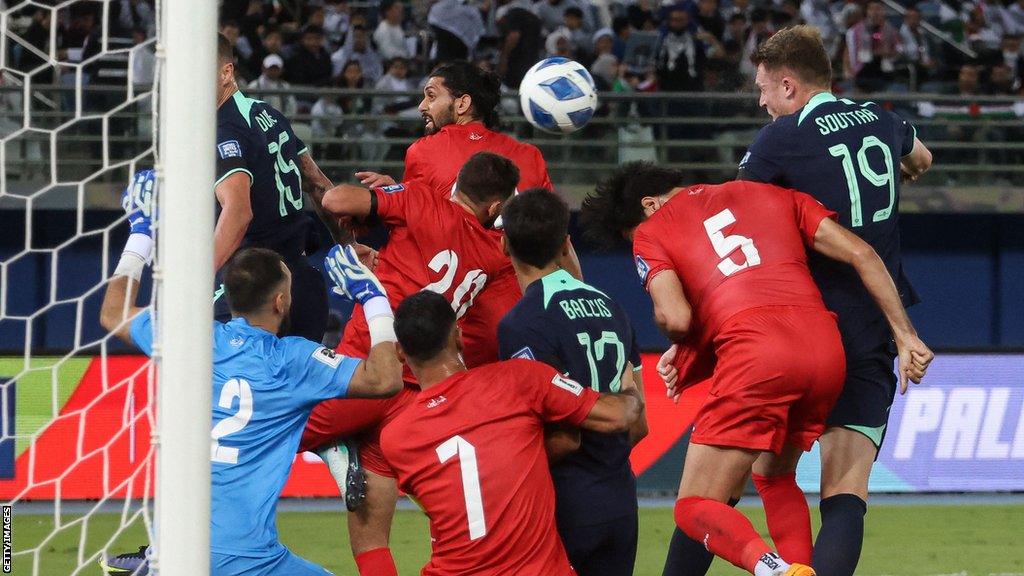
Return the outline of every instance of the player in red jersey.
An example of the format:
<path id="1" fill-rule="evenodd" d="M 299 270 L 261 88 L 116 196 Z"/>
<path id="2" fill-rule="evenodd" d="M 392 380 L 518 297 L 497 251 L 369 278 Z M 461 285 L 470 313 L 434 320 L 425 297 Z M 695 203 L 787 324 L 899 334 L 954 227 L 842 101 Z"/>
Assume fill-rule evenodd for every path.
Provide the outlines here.
<path id="1" fill-rule="evenodd" d="M 400 353 L 416 375 L 422 389 L 415 401 L 385 427 L 381 435 L 382 452 L 403 490 L 415 497 L 430 518 L 432 557 L 421 573 L 426 576 L 451 576 L 469 574 L 478 576 L 575 575 L 556 530 L 554 513 L 555 497 L 544 444 L 544 423 L 558 421 L 605 433 L 627 431 L 640 414 L 643 403 L 630 376 L 623 379 L 622 394 L 600 394 L 566 378 L 547 365 L 529 360 L 510 360 L 467 370 L 460 357 L 461 341 L 455 315 L 446 300 L 428 290 L 408 297 L 396 310 L 395 331 L 400 343 Z"/>
<path id="2" fill-rule="evenodd" d="M 442 196 L 449 196 L 460 168 L 469 157 L 480 151 L 496 153 L 512 160 L 520 170 L 519 190 L 534 188 L 553 189 L 545 161 L 537 148 L 496 131 L 499 121 L 497 109 L 501 100 L 500 78 L 468 62 L 458 61 L 440 66 L 431 73 L 424 88 L 424 97 L 418 108 L 423 117 L 426 135 L 412 144 L 406 152 L 404 182 L 422 182 Z M 522 296 L 509 261 L 508 271 L 499 278 L 492 280 L 487 294 L 483 295 L 463 321 L 463 337 L 469 350 L 479 350 L 492 361 L 497 360 L 496 326 Z M 360 172 L 355 175 L 367 186 L 383 186 L 396 184 L 391 177 L 372 172 Z M 577 278 L 583 278 L 577 256 L 570 244 L 570 251 L 558 264 Z M 500 233 L 495 231 L 495 242 L 499 241 Z"/>
<path id="3" fill-rule="evenodd" d="M 390 228 L 390 240 L 380 253 L 375 273 L 387 291 L 392 306 L 397 306 L 409 295 L 424 289 L 443 295 L 460 322 L 482 292 L 486 293 L 492 280 L 506 272 L 506 258 L 492 238 L 491 225 L 514 190 L 520 176 L 515 165 L 507 159 L 491 153 L 479 153 L 470 158 L 460 172 L 454 198 L 439 197 L 419 182 L 367 189 L 351 185 L 340 185 L 327 192 L 322 206 L 334 216 L 376 219 Z M 361 574 L 379 575 L 396 573 L 388 547 L 388 536 L 398 494 L 393 479 L 386 477 L 377 442 L 380 428 L 415 397 L 416 385 L 412 373 L 405 369 L 406 390 L 388 400 L 328 401 L 319 404 L 310 415 L 299 450 L 318 450 L 342 486 L 347 473 L 343 465 L 332 466 L 332 445 L 341 438 L 360 437 L 359 455 L 366 472 L 366 501 L 348 516 L 350 542 Z M 338 350 L 355 358 L 364 357 L 369 349 L 370 336 L 367 323 L 356 310 L 346 327 Z M 466 349 L 466 363 L 472 365 L 496 358 L 496 343 L 492 352 Z"/>
<path id="4" fill-rule="evenodd" d="M 710 551 L 757 576 L 810 575 L 814 570 L 800 563 L 789 564 L 771 550 L 744 516 L 724 503 L 752 466 L 755 474 L 767 478 L 794 473 L 798 459 L 824 431 L 826 416 L 840 393 L 845 374 L 844 354 L 834 315 L 827 311 L 807 267 L 805 246 L 854 267 L 892 327 L 899 353 L 900 381 L 919 381 L 933 354 L 916 335 L 885 266 L 868 244 L 830 219 L 835 215 L 808 195 L 770 185 L 742 182 L 684 187 L 681 172 L 635 162 L 622 168 L 583 202 L 583 217 L 589 233 L 609 241 L 631 236 L 637 270 L 654 303 L 657 325 L 681 348 L 688 363 L 680 369 L 680 386 L 710 377 L 711 393 L 698 414 L 687 453 L 675 514 L 677 524 L 690 537 L 704 544 Z M 806 501 L 783 517 L 769 513 L 769 529 L 776 543 L 793 538 L 789 531 L 799 532 L 800 550 L 810 550 L 810 530 Z"/>

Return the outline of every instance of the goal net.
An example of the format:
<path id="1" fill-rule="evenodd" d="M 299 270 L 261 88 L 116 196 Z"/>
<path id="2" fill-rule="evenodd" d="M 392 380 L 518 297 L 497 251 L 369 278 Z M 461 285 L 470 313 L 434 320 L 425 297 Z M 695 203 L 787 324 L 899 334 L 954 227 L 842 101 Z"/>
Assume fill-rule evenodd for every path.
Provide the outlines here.
<path id="1" fill-rule="evenodd" d="M 167 247 L 169 241 L 188 242 L 173 218 L 186 198 L 168 201 L 186 178 L 210 178 L 205 188 L 198 186 L 195 226 L 212 225 L 212 152 L 207 168 L 198 160 L 194 174 L 167 179 L 166 171 L 183 164 L 181 152 L 166 153 L 164 137 L 186 130 L 182 110 L 199 95 L 211 100 L 209 106 L 194 106 L 199 119 L 207 111 L 207 126 L 195 128 L 194 149 L 213 151 L 213 57 L 188 54 L 200 48 L 213 52 L 215 2 L 200 0 L 42 0 L 30 1 L 0 0 L 0 500 L 3 504 L 2 572 L 26 575 L 101 574 L 100 562 L 109 557 L 149 546 L 152 568 L 161 568 L 159 552 L 183 549 L 182 541 L 164 542 L 164 528 L 171 532 L 184 521 L 194 526 L 198 574 L 208 570 L 208 555 L 201 552 L 208 520 L 208 472 L 200 479 L 209 448 L 209 309 L 200 302 L 192 313 L 179 314 L 172 305 L 205 290 L 209 301 L 212 272 L 195 274 L 194 290 L 181 290 L 180 253 L 189 246 Z M 154 361 L 107 335 L 98 323 L 100 303 L 129 231 L 118 201 L 134 171 L 153 167 L 161 174 L 154 273 L 143 275 L 140 304 L 153 304 L 157 327 L 165 316 L 177 315 L 187 322 L 206 313 L 206 340 L 182 332 L 171 337 L 157 329 Z M 158 396 L 157 379 L 177 385 L 187 372 L 206 375 L 179 390 L 180 400 L 199 398 L 205 386 L 207 408 L 185 422 L 174 413 L 182 403 Z M 190 364 L 168 369 L 169 360 L 182 357 L 179 341 L 192 341 L 208 349 Z M 173 472 L 165 451 L 181 461 L 181 489 L 207 485 L 187 499 L 167 480 Z M 184 69 L 182 60 L 192 58 L 194 79 L 169 96 L 164 88 Z M 192 6 L 190 34 L 202 36 L 203 23 L 211 40 L 183 44 L 182 15 Z M 180 519 L 164 520 L 159 511 L 172 505 Z M 166 505 L 156 501 L 165 491 L 176 499 Z M 210 79 L 208 88 L 191 89 L 203 76 Z M 184 573 L 165 562 L 161 574 Z M 199 261 L 208 250 L 201 245 L 195 252 Z M 181 438 L 192 455 L 182 458 Z M 206 446 L 196 444 L 204 426 Z M 176 40 L 168 25 L 179 22 Z M 194 236 L 209 243 L 210 231 Z M 176 432 L 171 423 L 192 431 Z"/>

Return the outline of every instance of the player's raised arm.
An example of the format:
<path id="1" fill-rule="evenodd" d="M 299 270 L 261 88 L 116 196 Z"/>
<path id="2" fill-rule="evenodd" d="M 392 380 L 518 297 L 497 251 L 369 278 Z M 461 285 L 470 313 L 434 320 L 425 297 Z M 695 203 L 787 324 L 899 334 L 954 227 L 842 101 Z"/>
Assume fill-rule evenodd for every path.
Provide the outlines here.
<path id="1" fill-rule="evenodd" d="M 253 216 L 250 194 L 252 178 L 248 172 L 238 171 L 229 175 L 218 183 L 215 190 L 216 196 L 221 208 L 221 212 L 218 218 L 214 234 L 214 270 L 220 269 L 237 250 L 242 242 Z"/>
<path id="2" fill-rule="evenodd" d="M 372 272 L 361 263 L 352 246 L 335 246 L 329 252 L 325 260 L 325 267 L 336 286 L 334 290 L 341 295 L 360 303 L 368 325 L 371 346 L 367 359 L 358 366 L 348 386 L 347 397 L 387 397 L 398 393 L 402 387 L 402 366 L 398 359 L 395 344 L 397 340 L 394 328 L 394 315 L 383 286 Z"/>
<path id="3" fill-rule="evenodd" d="M 323 197 L 323 208 L 335 217 L 342 217 L 346 216 L 364 218 L 373 214 L 374 210 L 373 196 L 374 192 L 365 187 L 347 184 L 340 184 L 328 190 Z"/>
<path id="4" fill-rule="evenodd" d="M 829 218 L 825 218 L 820 223 L 814 236 L 814 249 L 826 256 L 853 266 L 867 289 L 879 306 L 891 327 L 899 352 L 899 376 L 902 394 L 906 392 L 908 379 L 916 383 L 920 382 L 934 356 L 933 352 L 920 340 L 906 312 L 894 283 L 882 260 L 871 246 L 854 234 Z"/>
<path id="5" fill-rule="evenodd" d="M 308 151 L 299 156 L 299 169 L 302 176 L 301 184 L 304 191 L 310 199 L 314 210 L 327 229 L 336 244 L 345 245 L 354 243 L 354 235 L 350 229 L 341 225 L 337 218 L 331 216 L 323 207 L 323 200 L 327 191 L 334 187 L 332 181 L 324 174 Z"/>
<path id="6" fill-rule="evenodd" d="M 131 321 L 144 309 L 135 305 L 142 271 L 149 259 L 153 249 L 152 222 L 153 195 L 156 182 L 155 171 L 145 170 L 137 173 L 122 196 L 122 204 L 127 214 L 130 227 L 130 235 L 118 264 L 107 286 L 100 314 L 100 323 L 104 329 L 129 344 L 135 344 L 131 334 Z"/>

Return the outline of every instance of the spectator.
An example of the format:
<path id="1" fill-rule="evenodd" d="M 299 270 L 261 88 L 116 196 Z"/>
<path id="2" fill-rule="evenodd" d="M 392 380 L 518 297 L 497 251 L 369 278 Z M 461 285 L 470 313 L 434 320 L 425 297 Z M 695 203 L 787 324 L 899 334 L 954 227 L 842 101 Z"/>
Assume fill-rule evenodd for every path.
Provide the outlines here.
<path id="1" fill-rule="evenodd" d="M 1012 35 L 1024 35 L 1024 0 L 1016 0 L 1008 6 L 1004 12 L 1004 17 L 1006 33 Z"/>
<path id="2" fill-rule="evenodd" d="M 576 54 L 574 45 L 571 40 L 569 32 L 564 26 L 545 36 L 545 49 L 546 57 L 561 57 L 569 59 L 576 59 Z"/>
<path id="3" fill-rule="evenodd" d="M 131 81 L 138 88 L 145 90 L 151 89 L 154 80 L 155 66 L 155 56 L 154 43 L 147 43 L 147 29 L 141 26 L 133 29 L 132 33 L 133 47 L 130 54 L 131 67 Z"/>
<path id="4" fill-rule="evenodd" d="M 496 17 L 500 33 L 500 51 L 497 72 L 503 79 L 503 83 L 506 87 L 517 88 L 526 72 L 538 61 L 543 43 L 541 36 L 541 21 L 530 9 L 529 0 L 498 0 L 499 6 Z"/>
<path id="5" fill-rule="evenodd" d="M 344 46 L 335 52 L 330 58 L 333 68 L 334 75 L 338 76 L 344 72 L 344 65 L 351 61 L 359 62 L 361 75 L 368 83 L 374 83 L 383 73 L 383 66 L 381 57 L 373 48 L 369 41 L 367 30 L 362 24 L 356 22 L 357 15 L 353 15 L 353 20 L 349 35 Z"/>
<path id="6" fill-rule="evenodd" d="M 1002 63 L 1010 67 L 1013 77 L 1017 79 L 1018 85 L 1024 78 L 1024 54 L 1021 53 L 1021 35 L 1005 35 L 1001 43 L 1002 53 Z"/>
<path id="7" fill-rule="evenodd" d="M 904 20 L 899 32 L 900 40 L 900 51 L 908 67 L 911 89 L 916 90 L 921 83 L 926 82 L 936 69 L 936 62 L 933 56 L 933 49 L 930 42 L 930 38 L 921 27 L 921 12 L 912 6 L 904 13 Z"/>
<path id="8" fill-rule="evenodd" d="M 750 29 L 746 36 L 746 42 L 744 45 L 742 55 L 740 62 L 740 72 L 752 83 L 756 73 L 756 68 L 751 62 L 751 56 L 760 45 L 771 36 L 773 32 L 769 24 L 767 10 L 758 8 L 752 11 L 750 19 L 751 24 Z"/>
<path id="9" fill-rule="evenodd" d="M 829 9 L 829 0 L 805 0 L 799 7 L 800 13 L 800 17 L 804 22 L 817 28 L 821 33 L 826 50 L 830 53 L 834 52 L 835 42 L 839 35 Z"/>
<path id="10" fill-rule="evenodd" d="M 754 7 L 750 4 L 749 0 L 733 0 L 728 7 L 723 7 L 722 11 L 723 15 L 726 19 L 730 18 L 734 15 L 739 14 L 743 15 L 745 19 L 749 19 Z"/>
<path id="11" fill-rule="evenodd" d="M 349 30 L 349 8 L 346 0 L 325 0 L 324 7 L 324 22 L 323 26 L 325 35 L 329 45 L 333 48 L 339 46 Z"/>
<path id="12" fill-rule="evenodd" d="M 865 91 L 884 91 L 892 80 L 895 67 L 894 60 L 899 53 L 899 32 L 885 19 L 885 8 L 880 2 L 872 1 L 868 5 L 866 18 L 846 32 L 847 59 L 850 75 L 856 87 Z"/>
<path id="13" fill-rule="evenodd" d="M 436 62 L 441 63 L 469 59 L 475 51 L 484 29 L 484 25 L 480 10 L 470 4 L 465 0 L 440 0 L 431 6 L 427 20 L 434 33 L 436 41 Z"/>
<path id="14" fill-rule="evenodd" d="M 241 35 L 241 29 L 238 21 L 231 21 L 223 22 L 220 27 L 220 32 L 225 35 L 231 43 L 234 49 L 237 59 L 236 68 L 240 68 L 241 75 L 246 78 L 252 78 L 255 74 L 255 70 L 247 67 L 245 63 L 252 57 L 253 49 L 247 38 Z"/>
<path id="15" fill-rule="evenodd" d="M 656 21 L 654 12 L 651 6 L 651 0 L 636 0 L 627 7 L 627 15 L 633 28 L 637 30 L 643 30 L 647 29 L 647 24 Z"/>
<path id="16" fill-rule="evenodd" d="M 253 52 L 252 56 L 247 64 L 247 69 L 258 70 L 262 70 L 264 61 L 266 57 L 272 54 L 276 54 L 283 59 L 285 57 L 283 39 L 280 30 L 275 26 L 266 26 L 263 35 L 258 44 L 254 46 Z"/>
<path id="17" fill-rule="evenodd" d="M 545 33 L 553 32 L 563 25 L 565 11 L 570 8 L 576 8 L 583 14 L 584 22 L 584 28 L 589 31 L 593 31 L 593 24 L 583 9 L 584 5 L 577 0 L 539 0 L 532 8 L 534 14 L 540 19 L 542 28 Z"/>
<path id="18" fill-rule="evenodd" d="M 569 39 L 577 59 L 589 60 L 591 54 L 593 49 L 591 42 L 591 34 L 586 31 L 584 27 L 584 13 L 579 7 L 571 6 L 565 9 L 563 17 L 564 21 L 563 27 L 568 33 Z"/>
<path id="19" fill-rule="evenodd" d="M 986 92 L 993 95 L 1008 96 L 1015 94 L 1019 86 L 1017 80 L 1014 76 L 1013 71 L 1009 66 L 1004 63 L 1000 63 L 992 67 L 989 75 L 989 79 Z"/>
<path id="20" fill-rule="evenodd" d="M 249 83 L 248 88 L 262 93 L 267 90 L 289 90 L 292 86 L 282 79 L 284 63 L 282 58 L 276 54 L 270 54 L 263 59 L 262 66 L 262 73 L 258 78 Z M 298 108 L 298 103 L 294 95 L 274 94 L 262 94 L 261 99 L 283 113 L 286 117 L 290 118 L 294 116 Z"/>
<path id="21" fill-rule="evenodd" d="M 408 77 L 408 61 L 403 58 L 394 58 L 388 62 L 385 74 L 377 81 L 375 88 L 380 91 L 412 91 L 417 87 Z M 420 114 L 417 108 L 418 101 L 402 96 L 377 96 L 373 102 L 373 110 L 375 114 L 382 114 L 392 116 L 409 116 L 419 118 Z M 405 146 L 390 146 L 383 144 L 375 152 L 374 158 L 382 158 L 400 160 L 404 157 Z M 385 121 L 380 124 L 380 132 L 386 137 L 410 137 L 409 131 L 403 129 L 395 122 Z"/>
<path id="22" fill-rule="evenodd" d="M 724 39 L 725 26 L 725 22 L 718 8 L 718 0 L 698 0 L 696 20 L 698 27 L 711 34 L 716 40 L 720 41 Z"/>
<path id="23" fill-rule="evenodd" d="M 595 57 L 590 67 L 590 71 L 596 82 L 599 90 L 610 90 L 618 77 L 619 59 L 613 54 L 615 35 L 611 28 L 603 28 L 594 34 L 593 41 Z"/>
<path id="24" fill-rule="evenodd" d="M 624 16 L 619 16 L 614 19 L 612 29 L 614 36 L 612 53 L 621 63 L 625 57 L 627 43 L 630 35 L 633 31 L 633 27 L 628 18 Z"/>
<path id="25" fill-rule="evenodd" d="M 389 60 L 396 58 L 410 58 L 411 54 L 407 46 L 405 33 L 402 25 L 404 14 L 403 4 L 398 0 L 385 0 L 381 3 L 380 12 L 383 16 L 373 35 L 373 40 L 382 59 Z"/>
<path id="26" fill-rule="evenodd" d="M 657 58 L 657 73 L 659 89 L 666 91 L 701 91 L 703 87 L 704 50 L 701 43 L 690 30 L 691 24 L 690 13 L 677 5 L 668 13 L 668 24 L 662 36 Z"/>
<path id="27" fill-rule="evenodd" d="M 370 112 L 369 101 L 364 97 L 356 97 L 345 95 L 337 96 L 321 96 L 314 105 L 311 112 L 313 120 L 312 129 L 313 135 L 319 138 L 341 138 L 349 142 L 367 134 L 365 121 L 353 121 L 343 119 L 347 115 L 366 114 Z M 333 87 L 349 89 L 363 89 L 366 84 L 360 63 L 356 59 L 343 64 L 340 74 L 332 80 Z"/>
<path id="28" fill-rule="evenodd" d="M 1002 38 L 1001 27 L 996 22 L 990 21 L 988 15 L 993 14 L 992 10 L 987 11 L 979 5 L 970 11 L 964 27 L 964 34 L 966 42 L 976 51 L 984 52 L 998 50 Z"/>
<path id="29" fill-rule="evenodd" d="M 155 31 L 155 13 L 152 5 L 144 0 L 118 0 L 118 23 L 121 29 L 125 31 L 133 31 L 139 28 L 144 29 L 146 38 L 152 36 Z"/>
<path id="30" fill-rule="evenodd" d="M 43 54 L 49 54 L 52 20 L 52 12 L 48 10 L 36 9 L 33 14 L 31 23 L 23 36 L 25 41 L 31 46 Z M 37 69 L 49 61 L 30 50 L 23 50 L 15 69 L 22 72 L 27 73 Z M 54 67 L 47 66 L 38 72 L 32 77 L 32 81 L 44 84 L 49 84 L 53 82 Z"/>
<path id="31" fill-rule="evenodd" d="M 298 48 L 287 62 L 285 78 L 293 84 L 301 86 L 328 86 L 332 75 L 331 58 L 324 47 L 324 36 L 321 28 L 313 26 L 308 26 L 303 29 Z"/>

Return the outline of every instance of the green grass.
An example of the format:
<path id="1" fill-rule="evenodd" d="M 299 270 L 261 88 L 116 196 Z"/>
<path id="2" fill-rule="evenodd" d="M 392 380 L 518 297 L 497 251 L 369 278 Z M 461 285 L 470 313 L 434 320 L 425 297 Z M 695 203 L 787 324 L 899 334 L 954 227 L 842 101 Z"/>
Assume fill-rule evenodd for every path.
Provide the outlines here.
<path id="1" fill-rule="evenodd" d="M 890 575 L 922 576 L 939 574 L 954 575 L 1024 574 L 1024 548 L 1021 544 L 1024 506 L 876 506 L 868 514 L 864 551 L 857 575 L 871 576 Z M 280 514 L 279 526 L 283 542 L 297 553 L 341 575 L 355 575 L 356 570 L 350 554 L 342 514 L 294 512 Z M 429 542 L 426 519 L 420 512 L 400 511 L 396 517 L 392 537 L 392 546 L 400 574 L 417 574 L 429 555 Z M 672 512 L 668 507 L 641 510 L 641 529 L 636 574 L 640 576 L 660 576 L 668 540 L 673 527 Z M 77 526 L 61 531 L 41 548 L 39 574 L 50 576 L 69 574 L 76 564 L 81 528 Z M 16 551 L 36 546 L 52 532 L 52 516 L 20 515 L 14 517 L 13 540 Z M 119 521 L 118 515 L 97 514 L 90 520 L 85 550 L 93 552 L 116 531 Z M 114 541 L 111 551 L 129 551 L 144 542 L 141 523 L 137 522 Z M 14 574 L 32 575 L 30 556 L 15 556 Z M 734 575 L 742 572 L 717 559 L 710 573 L 714 575 Z M 758 508 L 742 508 L 765 535 L 763 515 Z M 82 571 L 86 575 L 100 574 L 99 568 Z"/>
<path id="2" fill-rule="evenodd" d="M 20 455 L 30 444 L 30 436 L 51 422 L 59 413 L 61 408 L 76 388 L 91 360 L 90 358 L 70 358 L 58 364 L 61 359 L 56 357 L 38 357 L 32 359 L 27 369 L 23 358 L 0 358 L 0 377 L 18 377 L 16 385 L 16 407 L 15 432 L 17 436 L 16 443 L 16 454 Z"/>

